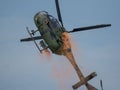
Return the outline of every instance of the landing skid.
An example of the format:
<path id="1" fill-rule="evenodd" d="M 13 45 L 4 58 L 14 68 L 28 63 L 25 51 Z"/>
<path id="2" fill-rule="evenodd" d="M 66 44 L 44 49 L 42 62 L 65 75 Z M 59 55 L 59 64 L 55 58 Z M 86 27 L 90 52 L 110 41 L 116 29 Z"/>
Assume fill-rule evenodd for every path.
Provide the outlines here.
<path id="1" fill-rule="evenodd" d="M 29 27 L 26 27 L 27 31 L 32 39 L 34 43 L 40 52 L 41 54 L 42 52 L 40 49 L 40 48 L 37 43 L 33 37 L 33 34 L 31 33 L 30 32 L 28 28 Z"/>

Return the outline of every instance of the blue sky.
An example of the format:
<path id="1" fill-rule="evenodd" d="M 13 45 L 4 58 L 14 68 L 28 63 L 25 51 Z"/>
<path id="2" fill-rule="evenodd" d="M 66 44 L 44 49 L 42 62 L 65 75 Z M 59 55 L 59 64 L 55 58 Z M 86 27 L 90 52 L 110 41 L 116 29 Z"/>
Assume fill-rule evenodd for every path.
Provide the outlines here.
<path id="1" fill-rule="evenodd" d="M 21 38 L 29 36 L 25 29 L 27 25 L 31 29 L 36 29 L 33 19 L 34 15 L 39 11 L 47 11 L 53 16 L 57 17 L 54 0 L 39 0 L 11 0 L 13 1 L 7 0 L 1 0 L 0 3 L 0 90 L 58 90 L 72 90 L 71 86 L 77 82 L 78 80 L 77 76 L 73 69 L 67 60 L 63 56 L 51 55 L 50 59 L 44 57 L 44 55 L 40 55 L 33 42 L 23 43 L 19 41 Z M 95 70 L 97 72 L 98 76 L 89 82 L 97 88 L 100 89 L 99 80 L 102 79 L 103 81 L 104 90 L 119 90 L 119 86 L 120 80 L 119 78 L 120 74 L 120 32 L 119 28 L 120 24 L 120 0 L 91 0 L 93 1 L 87 0 L 59 0 L 64 25 L 67 30 L 71 30 L 74 28 L 91 25 L 106 23 L 111 23 L 113 27 L 96 30 L 81 32 L 71 34 L 75 41 L 74 41 L 77 45 L 77 49 L 72 49 L 75 56 L 77 63 L 85 75 L 87 75 Z M 77 90 L 87 90 L 84 86 Z"/>

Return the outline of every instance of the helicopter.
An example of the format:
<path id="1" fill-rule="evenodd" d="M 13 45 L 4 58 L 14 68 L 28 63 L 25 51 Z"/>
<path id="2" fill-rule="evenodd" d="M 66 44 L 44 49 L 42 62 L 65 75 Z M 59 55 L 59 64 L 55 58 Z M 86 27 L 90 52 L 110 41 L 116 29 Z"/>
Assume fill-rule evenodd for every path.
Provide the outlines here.
<path id="1" fill-rule="evenodd" d="M 54 54 L 59 55 L 63 55 L 68 59 L 75 70 L 77 74 L 80 81 L 75 84 L 72 86 L 73 90 L 75 90 L 79 88 L 80 86 L 85 85 L 88 90 L 97 90 L 97 88 L 96 88 L 87 82 L 90 80 L 96 76 L 97 76 L 96 72 L 91 73 L 91 74 L 86 77 L 83 74 L 77 64 L 73 55 L 71 48 L 71 44 L 69 40 L 69 33 L 77 32 L 82 31 L 95 29 L 107 27 L 111 26 L 111 24 L 103 24 L 91 26 L 76 28 L 70 31 L 67 31 L 64 27 L 62 19 L 59 5 L 59 1 L 57 0 L 55 0 L 56 9 L 58 17 L 58 19 L 57 19 L 51 15 L 46 11 L 41 11 L 36 14 L 35 13 L 34 20 L 35 24 L 37 28 L 37 30 L 31 30 L 30 32 L 28 27 L 26 28 L 28 33 L 30 36 L 31 37 L 21 39 L 20 41 L 22 42 L 33 41 L 36 46 L 42 55 L 43 51 L 47 52 L 51 52 L 50 51 Z M 37 33 L 35 32 L 39 32 L 39 35 L 37 36 L 33 36 Z M 35 40 L 40 40 L 40 43 L 38 44 L 39 43 Z"/>

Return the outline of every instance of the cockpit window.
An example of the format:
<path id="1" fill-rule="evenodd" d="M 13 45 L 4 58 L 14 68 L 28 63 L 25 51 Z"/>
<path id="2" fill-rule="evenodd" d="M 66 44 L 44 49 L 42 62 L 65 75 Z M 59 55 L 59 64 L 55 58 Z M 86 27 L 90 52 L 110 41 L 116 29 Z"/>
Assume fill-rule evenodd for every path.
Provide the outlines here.
<path id="1" fill-rule="evenodd" d="M 57 27 L 60 28 L 61 26 L 57 20 L 57 19 L 50 15 L 49 14 L 49 18 L 53 26 L 53 27 Z"/>
<path id="2" fill-rule="evenodd" d="M 41 26 L 43 24 L 48 24 L 50 22 L 53 27 L 56 28 L 60 29 L 61 28 L 61 24 L 59 24 L 59 23 L 56 18 L 55 18 L 52 16 L 47 13 L 49 12 L 44 11 L 40 11 L 42 12 L 38 12 L 34 17 L 34 20 L 37 27 Z"/>

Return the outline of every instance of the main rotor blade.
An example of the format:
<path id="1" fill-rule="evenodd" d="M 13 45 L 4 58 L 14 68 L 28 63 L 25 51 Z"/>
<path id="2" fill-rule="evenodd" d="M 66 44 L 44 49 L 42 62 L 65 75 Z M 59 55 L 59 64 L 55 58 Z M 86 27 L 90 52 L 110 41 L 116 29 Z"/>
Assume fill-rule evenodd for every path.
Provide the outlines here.
<path id="1" fill-rule="evenodd" d="M 58 18 L 61 23 L 61 24 L 63 28 L 63 24 L 61 14 L 59 6 L 59 4 L 58 0 L 55 0 L 56 7 Z"/>
<path id="2" fill-rule="evenodd" d="M 111 24 L 103 24 L 99 25 L 89 26 L 86 27 L 76 28 L 71 31 L 68 31 L 68 33 L 76 32 L 81 31 L 89 30 L 94 29 L 102 28 L 111 26 Z"/>
<path id="3" fill-rule="evenodd" d="M 20 40 L 22 42 L 29 41 L 33 41 L 33 40 L 30 36 L 29 38 L 25 38 Z M 34 40 L 38 40 L 43 38 L 41 36 L 37 36 L 32 38 L 34 38 Z"/>

